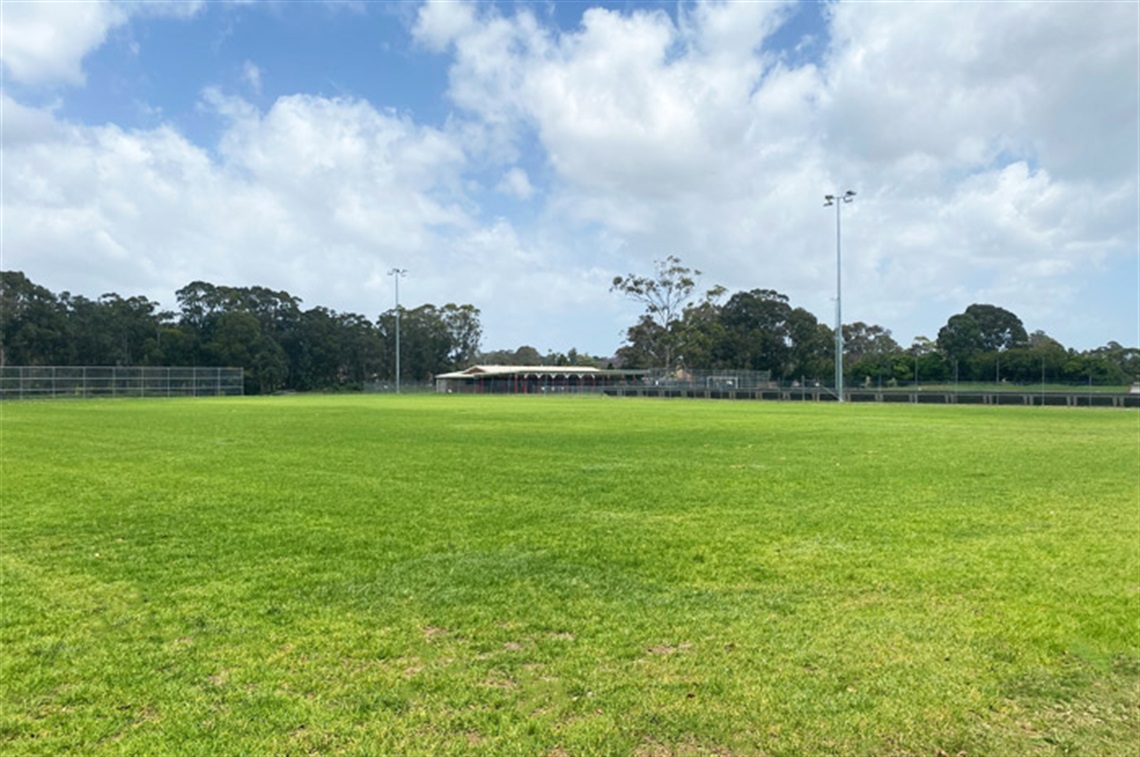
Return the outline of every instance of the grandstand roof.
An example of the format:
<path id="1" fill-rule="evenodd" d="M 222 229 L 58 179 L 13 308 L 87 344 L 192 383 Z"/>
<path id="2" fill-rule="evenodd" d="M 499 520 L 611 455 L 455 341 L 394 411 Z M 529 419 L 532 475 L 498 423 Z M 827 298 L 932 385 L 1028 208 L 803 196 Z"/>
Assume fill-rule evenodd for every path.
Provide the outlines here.
<path id="1" fill-rule="evenodd" d="M 454 379 L 524 374 L 535 375 L 585 375 L 601 374 L 605 373 L 596 367 L 588 366 L 520 366 L 498 365 L 476 365 L 460 371 L 436 375 L 436 379 Z"/>

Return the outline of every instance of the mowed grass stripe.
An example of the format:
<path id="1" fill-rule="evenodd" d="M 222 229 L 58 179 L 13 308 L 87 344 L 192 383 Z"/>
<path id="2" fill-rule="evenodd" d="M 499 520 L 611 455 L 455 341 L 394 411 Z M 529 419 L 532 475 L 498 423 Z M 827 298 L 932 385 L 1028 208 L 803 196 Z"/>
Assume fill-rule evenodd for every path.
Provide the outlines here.
<path id="1" fill-rule="evenodd" d="M 0 750 L 15 754 L 92 753 L 723 754 L 1118 754 L 1140 739 L 1140 435 L 1134 412 L 1040 408 L 844 406 L 578 398 L 301 396 L 282 398 L 5 404 L 0 419 L 3 465 Z"/>

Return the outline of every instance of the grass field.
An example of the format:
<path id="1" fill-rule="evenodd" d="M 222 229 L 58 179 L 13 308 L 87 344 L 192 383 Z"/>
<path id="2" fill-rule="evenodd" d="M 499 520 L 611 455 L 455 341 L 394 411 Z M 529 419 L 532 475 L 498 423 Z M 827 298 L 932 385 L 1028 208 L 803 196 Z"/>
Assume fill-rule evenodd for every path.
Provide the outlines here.
<path id="1" fill-rule="evenodd" d="M 446 396 L 346 396 L 190 400 L 5 403 L 0 409 L 0 602 L 0 753 L 24 754 L 958 755 L 1130 755 L 1140 741 L 1140 416 L 1135 411 Z"/>

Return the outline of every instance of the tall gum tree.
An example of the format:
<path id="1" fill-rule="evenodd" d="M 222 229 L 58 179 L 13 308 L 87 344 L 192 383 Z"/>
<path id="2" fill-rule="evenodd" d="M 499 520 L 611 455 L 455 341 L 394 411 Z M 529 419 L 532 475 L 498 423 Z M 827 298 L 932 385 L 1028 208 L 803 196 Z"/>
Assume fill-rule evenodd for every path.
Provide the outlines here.
<path id="1" fill-rule="evenodd" d="M 666 370 L 672 371 L 680 334 L 675 327 L 678 322 L 697 285 L 701 271 L 684 266 L 678 257 L 670 255 L 663 260 L 655 261 L 655 269 L 652 277 L 632 273 L 613 278 L 611 289 L 645 306 L 645 314 L 640 321 L 637 333 L 632 328 L 627 334 L 627 341 L 636 347 L 635 340 L 645 332 L 653 332 L 654 339 L 642 346 L 649 356 L 658 360 Z"/>

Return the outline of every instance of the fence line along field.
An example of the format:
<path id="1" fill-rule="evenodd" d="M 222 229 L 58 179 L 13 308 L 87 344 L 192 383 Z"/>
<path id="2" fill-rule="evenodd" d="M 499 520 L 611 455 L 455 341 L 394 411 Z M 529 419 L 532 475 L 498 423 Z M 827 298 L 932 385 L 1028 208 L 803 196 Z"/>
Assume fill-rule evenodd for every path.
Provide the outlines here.
<path id="1" fill-rule="evenodd" d="M 1093 409 L 836 405 L 472 396 L 291 397 L 5 403 L 0 409 L 3 505 L 0 520 L 0 752 L 7 754 L 327 754 L 1112 755 L 1129 753 L 1140 740 L 1140 432 L 1135 412 Z"/>

